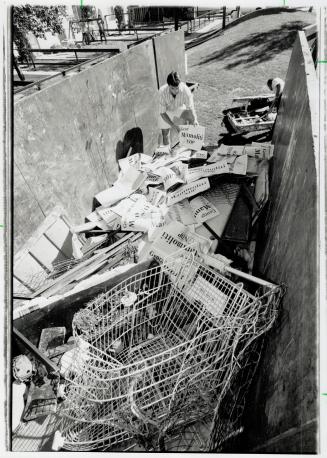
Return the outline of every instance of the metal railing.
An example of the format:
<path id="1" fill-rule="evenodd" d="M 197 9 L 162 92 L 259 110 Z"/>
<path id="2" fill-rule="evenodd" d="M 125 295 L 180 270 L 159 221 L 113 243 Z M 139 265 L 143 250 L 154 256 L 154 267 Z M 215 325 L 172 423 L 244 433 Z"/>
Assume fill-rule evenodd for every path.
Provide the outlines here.
<path id="1" fill-rule="evenodd" d="M 223 19 L 223 13 L 209 12 L 201 15 L 191 20 L 181 22 L 181 27 L 185 26 L 185 24 L 187 28 L 186 31 L 187 33 L 191 33 L 210 22 L 215 20 L 218 19 Z"/>
<path id="2" fill-rule="evenodd" d="M 94 65 L 99 62 L 107 58 L 112 57 L 112 52 L 109 52 L 96 57 L 92 59 L 87 60 L 78 64 L 74 66 L 60 71 L 54 75 L 49 76 L 36 81 L 29 84 L 20 89 L 14 91 L 15 95 L 24 91 L 24 92 L 34 87 L 38 90 L 42 89 L 41 85 L 45 82 L 58 77 L 61 76 L 65 77 L 68 73 L 75 71 L 80 72 L 84 66 L 89 65 Z M 104 51 L 98 48 L 97 52 L 102 52 Z"/>
<path id="3" fill-rule="evenodd" d="M 32 63 L 35 70 L 37 66 L 34 64 L 41 65 L 50 65 L 54 63 L 47 61 L 41 62 L 36 62 L 36 56 L 32 53 L 56 54 L 61 53 L 74 53 L 76 62 L 79 62 L 78 52 L 91 53 L 104 52 L 117 53 L 121 52 L 119 48 L 81 48 L 77 47 L 75 48 L 72 47 L 68 48 L 26 48 L 23 50 L 28 56 L 26 60 L 29 67 L 29 59 Z M 63 61 L 59 61 L 54 64 L 59 64 Z M 84 62 L 87 59 L 83 59 Z"/>

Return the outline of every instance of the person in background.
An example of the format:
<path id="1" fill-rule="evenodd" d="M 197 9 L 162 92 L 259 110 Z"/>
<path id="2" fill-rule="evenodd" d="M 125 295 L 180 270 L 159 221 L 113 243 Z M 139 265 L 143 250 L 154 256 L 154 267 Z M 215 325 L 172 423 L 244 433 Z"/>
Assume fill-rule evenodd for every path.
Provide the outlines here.
<path id="1" fill-rule="evenodd" d="M 285 83 L 281 78 L 275 78 L 273 79 L 268 79 L 267 84 L 268 88 L 275 93 L 275 98 L 271 106 L 270 105 L 270 113 L 274 107 L 278 111 L 279 106 Z"/>
<path id="2" fill-rule="evenodd" d="M 160 112 L 159 121 L 159 128 L 161 129 L 163 145 L 169 145 L 170 141 L 170 130 L 173 129 L 178 133 L 180 129 L 178 124 L 189 124 L 198 125 L 198 123 L 193 100 L 193 96 L 190 90 L 185 83 L 181 81 L 180 77 L 177 72 L 170 72 L 167 78 L 167 83 L 159 88 L 159 108 Z"/>

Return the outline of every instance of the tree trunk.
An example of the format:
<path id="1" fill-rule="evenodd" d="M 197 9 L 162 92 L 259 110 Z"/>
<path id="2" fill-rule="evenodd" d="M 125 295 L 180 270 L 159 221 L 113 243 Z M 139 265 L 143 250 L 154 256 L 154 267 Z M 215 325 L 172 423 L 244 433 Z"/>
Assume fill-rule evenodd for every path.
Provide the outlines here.
<path id="1" fill-rule="evenodd" d="M 174 11 L 174 30 L 177 31 L 179 27 L 178 28 L 179 22 L 179 13 L 178 8 L 175 8 Z"/>
<path id="2" fill-rule="evenodd" d="M 25 77 L 21 71 L 19 67 L 18 63 L 15 56 L 14 58 L 13 56 L 13 65 L 17 73 L 17 74 L 21 81 L 24 81 L 25 79 Z"/>
<path id="3" fill-rule="evenodd" d="M 223 7 L 223 18 L 222 25 L 222 29 L 225 29 L 226 25 L 226 7 Z"/>

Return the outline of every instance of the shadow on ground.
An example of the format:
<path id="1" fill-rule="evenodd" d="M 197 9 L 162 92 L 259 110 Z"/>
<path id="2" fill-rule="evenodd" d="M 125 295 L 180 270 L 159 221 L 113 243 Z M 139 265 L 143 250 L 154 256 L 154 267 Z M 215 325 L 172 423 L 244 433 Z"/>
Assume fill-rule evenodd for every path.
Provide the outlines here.
<path id="1" fill-rule="evenodd" d="M 277 54 L 292 47 L 297 35 L 297 31 L 302 29 L 309 24 L 302 21 L 295 21 L 286 23 L 277 28 L 264 32 L 253 33 L 229 46 L 213 53 L 201 61 L 200 66 L 216 60 L 232 59 L 234 60 L 224 67 L 229 70 L 241 65 L 248 67 L 270 60 Z"/>

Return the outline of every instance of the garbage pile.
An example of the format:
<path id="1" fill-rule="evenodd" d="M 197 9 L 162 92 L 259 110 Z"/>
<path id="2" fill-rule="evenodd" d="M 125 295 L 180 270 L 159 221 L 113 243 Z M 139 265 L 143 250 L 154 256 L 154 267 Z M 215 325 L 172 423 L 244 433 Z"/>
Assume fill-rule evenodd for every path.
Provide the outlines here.
<path id="1" fill-rule="evenodd" d="M 172 149 L 168 146 L 157 148 L 152 157 L 141 153 L 119 160 L 120 172 L 115 184 L 94 196 L 94 209 L 86 218 L 86 222 L 74 228 L 76 236 L 85 235 L 87 242 L 75 248 L 75 257 L 70 263 L 60 264 L 33 296 L 51 297 L 97 273 L 114 272 L 121 267 L 153 260 L 152 267 L 129 277 L 108 292 L 101 295 L 74 315 L 72 326 L 72 335 L 66 343 L 63 328 L 49 328 L 59 331 L 60 341 L 51 347 L 42 347 L 35 353 L 56 372 L 54 377 L 45 377 L 46 404 L 40 403 L 34 370 L 27 378 L 18 379 L 15 365 L 16 384 L 30 383 L 29 402 L 23 413 L 24 420 L 37 418 L 47 405 L 47 412 L 58 412 L 61 420 L 55 436 L 54 450 L 112 450 L 135 439 L 140 442 L 145 450 L 167 450 L 167 444 L 172 443 L 172 431 L 181 433 L 197 422 L 207 423 L 207 429 L 216 432 L 205 439 L 210 445 L 202 450 L 217 450 L 239 427 L 241 407 L 237 398 L 242 390 L 243 397 L 257 362 L 249 350 L 255 341 L 271 327 L 276 317 L 281 291 L 279 287 L 251 275 L 259 217 L 269 197 L 268 174 L 273 145 L 260 143 L 203 148 L 204 128 L 200 126 L 188 126 L 181 129 L 180 144 Z M 253 282 L 264 288 L 258 296 L 246 290 L 239 279 Z M 247 384 L 237 385 L 238 378 L 244 367 L 247 371 Z M 230 414 L 226 421 L 226 406 L 232 406 Z"/>
<path id="2" fill-rule="evenodd" d="M 189 133 L 191 125 L 187 133 L 193 137 L 182 137 L 179 146 L 172 149 L 165 147 L 157 148 L 152 157 L 141 153 L 119 160 L 120 171 L 118 179 L 111 187 L 97 194 L 94 200 L 94 211 L 86 217 L 86 223 L 74 229 L 95 235 L 97 231 L 110 234 L 117 232 L 143 234 L 134 244 L 137 248 L 137 259 L 141 261 L 152 256 L 160 260 L 188 244 L 196 243 L 201 253 L 213 255 L 217 253 L 238 261 L 241 268 L 246 267 L 251 270 L 250 260 L 256 233 L 256 222 L 269 197 L 268 179 L 269 161 L 273 154 L 273 146 L 269 144 L 253 143 L 249 145 L 222 146 L 209 150 L 203 149 L 204 128 L 192 127 L 203 132 Z"/>
<path id="3" fill-rule="evenodd" d="M 223 115 L 224 115 L 222 123 L 230 133 L 245 134 L 261 131 L 268 131 L 273 128 L 277 115 L 277 109 L 273 105 L 274 96 L 270 95 L 248 96 L 234 98 L 232 103 L 244 103 L 241 105 L 223 110 Z"/>
<path id="4" fill-rule="evenodd" d="M 151 156 L 142 153 L 131 155 L 119 161 L 120 173 L 114 184 L 94 196 L 93 211 L 85 217 L 85 223 L 74 227 L 73 244 L 73 258 L 56 263 L 46 278 L 35 287 L 27 299 L 48 298 L 62 294 L 94 277 L 95 273 L 99 275 L 154 258 L 160 260 L 188 244 L 197 244 L 201 253 L 214 257 L 225 256 L 240 269 L 251 272 L 259 217 L 269 197 L 269 160 L 273 154 L 273 146 L 268 143 L 253 143 L 246 145 L 221 145 L 217 147 L 203 147 L 204 126 L 187 126 L 181 132 L 179 145 L 175 148 L 163 147 L 157 148 Z"/>

